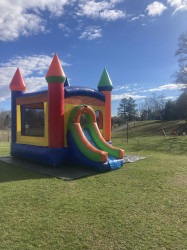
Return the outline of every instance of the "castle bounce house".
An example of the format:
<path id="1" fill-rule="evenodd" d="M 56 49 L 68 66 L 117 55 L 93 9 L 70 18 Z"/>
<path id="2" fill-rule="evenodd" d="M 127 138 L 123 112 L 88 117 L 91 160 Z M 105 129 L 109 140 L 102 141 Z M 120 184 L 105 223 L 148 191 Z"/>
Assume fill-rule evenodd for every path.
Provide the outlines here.
<path id="1" fill-rule="evenodd" d="M 57 55 L 55 54 L 50 66 L 46 75 L 46 80 L 48 84 L 48 90 L 31 93 L 25 93 L 26 87 L 18 67 L 13 78 L 10 84 L 11 96 L 12 137 L 11 144 L 11 156 L 26 159 L 53 166 L 61 166 L 72 162 L 86 166 L 102 172 L 117 169 L 123 166 L 124 150 L 111 146 L 111 98 L 112 84 L 109 76 L 105 68 L 98 85 L 98 90 L 92 88 L 78 87 L 70 86 Z"/>

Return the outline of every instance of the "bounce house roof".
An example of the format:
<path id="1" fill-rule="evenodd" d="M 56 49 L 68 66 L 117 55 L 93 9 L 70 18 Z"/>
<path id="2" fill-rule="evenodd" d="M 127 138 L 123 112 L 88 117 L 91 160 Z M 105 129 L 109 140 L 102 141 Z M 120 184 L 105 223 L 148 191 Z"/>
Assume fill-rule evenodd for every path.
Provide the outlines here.
<path id="1" fill-rule="evenodd" d="M 105 97 L 104 94 L 101 93 L 97 90 L 92 88 L 77 86 L 76 87 L 72 86 L 67 86 L 69 87 L 65 87 L 65 98 L 72 96 L 88 96 L 96 98 L 102 101 L 105 101 Z"/>
<path id="2" fill-rule="evenodd" d="M 73 96 L 87 96 L 95 98 L 100 100 L 104 102 L 105 100 L 105 96 L 97 90 L 92 88 L 77 86 L 68 86 L 64 88 L 65 95 L 65 99 L 66 98 Z M 34 96 L 43 94 L 47 94 L 48 92 L 48 90 L 45 90 L 41 91 L 33 92 L 29 93 L 25 93 L 23 97 L 19 97 L 21 98 L 24 98 L 30 96 Z"/>

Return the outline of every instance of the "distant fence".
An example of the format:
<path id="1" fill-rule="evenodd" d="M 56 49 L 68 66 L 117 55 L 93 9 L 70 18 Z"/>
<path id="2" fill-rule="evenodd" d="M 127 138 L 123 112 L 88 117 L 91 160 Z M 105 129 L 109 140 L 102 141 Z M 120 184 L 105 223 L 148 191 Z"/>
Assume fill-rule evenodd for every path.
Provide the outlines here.
<path id="1" fill-rule="evenodd" d="M 11 133 L 10 129 L 6 129 L 4 130 L 0 130 L 0 142 L 10 142 L 11 138 Z"/>

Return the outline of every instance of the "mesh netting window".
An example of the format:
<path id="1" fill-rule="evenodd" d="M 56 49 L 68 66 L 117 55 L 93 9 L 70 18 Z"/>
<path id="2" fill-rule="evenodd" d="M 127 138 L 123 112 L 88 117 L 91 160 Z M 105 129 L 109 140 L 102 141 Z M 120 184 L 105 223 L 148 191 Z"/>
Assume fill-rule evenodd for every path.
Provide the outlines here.
<path id="1" fill-rule="evenodd" d="M 21 135 L 25 136 L 29 136 L 44 137 L 44 103 L 37 103 L 33 104 L 21 105 Z"/>

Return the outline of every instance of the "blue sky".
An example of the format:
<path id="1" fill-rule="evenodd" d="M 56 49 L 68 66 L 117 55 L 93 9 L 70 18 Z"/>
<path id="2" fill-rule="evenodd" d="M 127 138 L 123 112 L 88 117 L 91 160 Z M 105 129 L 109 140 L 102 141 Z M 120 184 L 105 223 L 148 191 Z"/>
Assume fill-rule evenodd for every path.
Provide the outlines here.
<path id="1" fill-rule="evenodd" d="M 37 91 L 47 87 L 45 76 L 53 56 L 56 52 L 62 63 L 63 68 L 72 86 L 88 86 L 96 89 L 104 67 L 107 69 L 113 84 L 112 100 L 113 115 L 116 114 L 120 99 L 127 97 L 135 98 L 138 105 L 153 93 L 175 99 L 180 95 L 179 85 L 174 83 L 171 76 L 177 69 L 178 65 L 175 55 L 179 35 L 187 29 L 187 0 L 164 0 L 160 1 L 142 0 L 104 0 L 100 1 L 92 0 L 34 0 L 30 1 L 18 0 L 0 0 L 0 7 L 0 101 L 0 110 L 10 110 L 10 97 L 9 84 L 17 67 L 21 69 L 27 88 L 27 92 Z"/>

